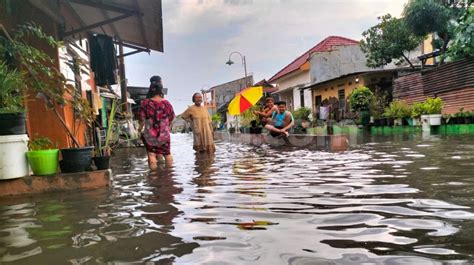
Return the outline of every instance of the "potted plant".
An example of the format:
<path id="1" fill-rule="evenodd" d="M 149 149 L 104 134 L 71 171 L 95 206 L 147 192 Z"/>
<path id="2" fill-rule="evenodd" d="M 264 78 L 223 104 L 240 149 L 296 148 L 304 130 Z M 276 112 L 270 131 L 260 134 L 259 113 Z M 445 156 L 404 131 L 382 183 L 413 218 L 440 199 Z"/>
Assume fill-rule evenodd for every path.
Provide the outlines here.
<path id="1" fill-rule="evenodd" d="M 2 62 L 0 65 L 0 135 L 15 135 L 26 134 L 26 129 L 25 125 L 26 115 L 24 104 L 24 85 L 22 80 L 23 78 L 22 73 L 13 69 L 9 69 L 7 65 Z"/>
<path id="2" fill-rule="evenodd" d="M 239 122 L 240 126 L 240 132 L 243 133 L 250 133 L 250 129 L 252 121 L 258 121 L 258 116 L 253 112 L 260 109 L 259 108 L 259 107 L 255 105 L 254 105 L 242 113 L 240 116 Z"/>
<path id="3" fill-rule="evenodd" d="M 292 112 L 295 122 L 294 133 L 297 134 L 306 134 L 307 130 L 307 129 L 310 125 L 309 121 L 309 117 L 311 114 L 311 110 L 305 107 L 301 107 L 296 110 Z"/>
<path id="4" fill-rule="evenodd" d="M 441 98 L 437 97 L 438 98 L 427 98 L 424 104 L 425 104 L 426 112 L 426 116 L 429 120 L 429 125 L 432 126 L 436 126 L 441 125 L 441 113 L 443 106 L 443 102 Z M 423 116 L 422 119 L 423 121 Z"/>
<path id="5" fill-rule="evenodd" d="M 9 34 L 4 28 L 0 26 L 4 34 L 0 34 L 0 60 L 7 62 L 8 66 L 22 72 L 24 77 L 22 80 L 25 86 L 37 97 L 42 98 L 49 110 L 53 112 L 60 122 L 70 139 L 74 148 L 66 149 L 61 150 L 63 160 L 59 163 L 63 172 L 76 172 L 83 171 L 90 166 L 93 147 L 82 147 L 78 138 L 79 128 L 82 126 L 90 126 L 93 116 L 87 101 L 81 97 L 81 95 L 73 86 L 66 83 L 66 79 L 55 65 L 55 60 L 49 56 L 46 52 L 29 44 L 32 37 L 44 42 L 51 47 L 56 49 L 62 46 L 62 43 L 44 33 L 41 28 L 31 23 L 27 23 L 19 26 Z M 62 115 L 58 110 L 66 106 L 69 106 L 73 108 L 76 115 L 71 125 L 67 123 Z"/>
<path id="6" fill-rule="evenodd" d="M 110 168 L 110 162 L 113 146 L 113 144 L 117 137 L 116 130 L 115 130 L 117 125 L 115 119 L 117 112 L 120 107 L 120 104 L 118 104 L 117 100 L 113 100 L 111 105 L 111 109 L 108 118 L 107 123 L 107 127 L 105 131 L 104 139 L 104 143 L 102 145 L 101 137 L 99 137 L 95 153 L 93 160 L 95 165 L 98 170 L 104 170 Z"/>
<path id="7" fill-rule="evenodd" d="M 369 111 L 371 102 L 372 102 L 374 95 L 372 91 L 367 87 L 363 86 L 361 86 L 353 90 L 349 96 L 349 103 L 352 110 L 358 112 L 359 115 L 361 119 L 361 124 L 364 125 L 368 125 L 370 120 Z"/>
<path id="8" fill-rule="evenodd" d="M 405 101 L 401 100 L 395 100 L 390 103 L 390 104 L 388 108 L 386 108 L 385 112 L 385 116 L 392 118 L 395 120 L 394 124 L 397 125 L 404 125 L 404 120 L 410 117 L 411 111 L 409 107 Z"/>
<path id="9" fill-rule="evenodd" d="M 380 89 L 375 89 L 374 95 L 370 104 L 369 110 L 370 110 L 371 117 L 373 118 L 373 125 L 376 126 L 382 126 L 387 124 L 386 119 L 384 119 L 383 114 L 388 104 L 388 92 Z"/>
<path id="10" fill-rule="evenodd" d="M 48 175 L 52 175 L 56 174 L 58 166 L 58 159 L 59 151 L 49 138 L 45 137 L 36 137 L 28 142 L 29 151 L 27 152 L 27 156 L 29 163 L 34 175 L 44 176 Z"/>

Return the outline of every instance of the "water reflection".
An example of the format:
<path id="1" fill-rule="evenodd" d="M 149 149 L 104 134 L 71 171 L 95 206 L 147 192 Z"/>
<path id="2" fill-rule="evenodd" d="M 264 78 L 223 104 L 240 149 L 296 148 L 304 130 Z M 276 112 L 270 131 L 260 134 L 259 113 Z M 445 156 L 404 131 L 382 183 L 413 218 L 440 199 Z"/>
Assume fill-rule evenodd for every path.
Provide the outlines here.
<path id="1" fill-rule="evenodd" d="M 469 169 L 474 167 L 474 146 L 469 138 L 414 137 L 408 141 L 393 138 L 389 140 L 370 138 L 365 142 L 339 153 L 289 148 L 275 148 L 264 145 L 255 146 L 225 142 L 218 142 L 216 156 L 192 152 L 192 139 L 187 135 L 176 135 L 173 139 L 174 166 L 162 166 L 154 171 L 148 171 L 144 150 L 123 150 L 114 160 L 114 180 L 112 189 L 83 192 L 53 194 L 1 201 L 0 206 L 0 263 L 62 264 L 150 262 L 188 264 L 363 264 L 422 264 L 467 263 L 473 261 L 474 229 L 474 180 Z"/>

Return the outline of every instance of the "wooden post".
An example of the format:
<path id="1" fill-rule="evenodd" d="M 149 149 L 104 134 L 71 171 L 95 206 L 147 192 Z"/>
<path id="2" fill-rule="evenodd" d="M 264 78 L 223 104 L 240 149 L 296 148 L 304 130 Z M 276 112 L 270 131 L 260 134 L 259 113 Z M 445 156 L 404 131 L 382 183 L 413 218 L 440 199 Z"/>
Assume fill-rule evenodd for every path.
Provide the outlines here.
<path id="1" fill-rule="evenodd" d="M 119 70 L 120 78 L 121 96 L 122 108 L 123 112 L 128 112 L 128 106 L 127 97 L 128 99 L 127 92 L 127 83 L 126 79 L 125 70 L 123 46 L 121 42 L 117 45 L 119 45 Z"/>

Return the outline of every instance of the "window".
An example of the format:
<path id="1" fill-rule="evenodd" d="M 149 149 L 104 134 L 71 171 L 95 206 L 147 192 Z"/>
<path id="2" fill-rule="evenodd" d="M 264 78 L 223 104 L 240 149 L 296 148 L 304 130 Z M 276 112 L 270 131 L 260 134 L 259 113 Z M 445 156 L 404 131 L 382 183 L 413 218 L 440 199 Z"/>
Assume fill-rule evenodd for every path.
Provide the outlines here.
<path id="1" fill-rule="evenodd" d="M 300 90 L 300 106 L 303 107 L 305 106 L 304 101 L 304 90 Z"/>
<path id="2" fill-rule="evenodd" d="M 339 108 L 340 109 L 344 109 L 345 107 L 345 90 L 343 89 L 339 89 L 338 92 Z"/>

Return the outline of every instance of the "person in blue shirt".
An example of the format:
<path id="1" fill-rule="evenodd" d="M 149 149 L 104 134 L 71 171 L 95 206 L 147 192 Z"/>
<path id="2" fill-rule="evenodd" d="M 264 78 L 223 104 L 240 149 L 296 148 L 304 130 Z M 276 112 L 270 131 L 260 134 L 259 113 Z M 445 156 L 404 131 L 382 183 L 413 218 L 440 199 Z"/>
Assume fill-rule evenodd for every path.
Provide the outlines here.
<path id="1" fill-rule="evenodd" d="M 280 101 L 276 103 L 278 110 L 272 113 L 271 122 L 265 125 L 265 128 L 270 131 L 270 135 L 274 137 L 283 136 L 289 136 L 288 130 L 294 125 L 294 119 L 291 113 L 286 110 L 286 101 Z"/>

